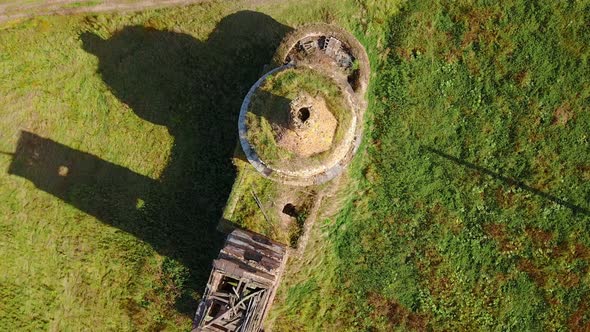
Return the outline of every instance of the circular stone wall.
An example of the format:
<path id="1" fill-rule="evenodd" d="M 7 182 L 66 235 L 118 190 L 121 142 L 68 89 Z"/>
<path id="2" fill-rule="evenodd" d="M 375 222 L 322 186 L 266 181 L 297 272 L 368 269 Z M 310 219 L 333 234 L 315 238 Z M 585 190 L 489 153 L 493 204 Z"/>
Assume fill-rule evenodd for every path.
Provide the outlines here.
<path id="1" fill-rule="evenodd" d="M 335 80 L 307 67 L 290 67 L 269 75 L 257 88 L 251 96 L 246 115 L 247 139 L 250 145 L 267 167 L 281 173 L 292 175 L 306 175 L 316 169 L 324 169 L 326 165 L 332 165 L 344 157 L 355 133 L 349 130 L 356 121 L 353 105 L 346 97 L 345 86 L 340 86 Z"/>
<path id="2" fill-rule="evenodd" d="M 364 48 L 352 34 L 341 28 L 333 25 L 322 23 L 315 23 L 305 25 L 291 32 L 284 37 L 273 57 L 273 66 L 279 66 L 290 63 L 299 63 L 303 62 L 321 64 L 334 74 L 342 74 L 344 79 L 350 84 L 354 92 L 362 99 L 367 89 L 370 72 L 370 65 L 367 53 Z"/>
<path id="3" fill-rule="evenodd" d="M 275 55 L 274 62 L 284 63 L 264 75 L 251 87 L 242 104 L 239 117 L 239 135 L 240 143 L 250 163 L 264 176 L 282 183 L 303 186 L 323 183 L 335 177 L 345 169 L 359 147 L 362 131 L 362 120 L 366 106 L 364 95 L 368 81 L 368 62 L 359 65 L 358 60 L 366 61 L 366 53 L 353 36 L 341 29 L 325 25 L 313 25 L 286 37 Z M 317 28 L 324 27 L 324 31 Z"/>

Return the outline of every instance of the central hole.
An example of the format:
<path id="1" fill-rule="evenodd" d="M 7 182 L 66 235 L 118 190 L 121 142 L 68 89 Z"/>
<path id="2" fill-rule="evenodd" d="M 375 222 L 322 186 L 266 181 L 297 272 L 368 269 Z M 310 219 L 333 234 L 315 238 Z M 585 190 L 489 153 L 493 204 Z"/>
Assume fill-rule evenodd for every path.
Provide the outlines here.
<path id="1" fill-rule="evenodd" d="M 304 122 L 308 120 L 310 116 L 310 112 L 309 108 L 305 107 L 301 108 L 300 108 L 297 115 L 299 120 L 301 120 L 301 122 Z"/>
<path id="2" fill-rule="evenodd" d="M 291 203 L 289 203 L 285 205 L 282 211 L 285 214 L 291 217 L 297 217 L 298 213 L 296 207 Z"/>

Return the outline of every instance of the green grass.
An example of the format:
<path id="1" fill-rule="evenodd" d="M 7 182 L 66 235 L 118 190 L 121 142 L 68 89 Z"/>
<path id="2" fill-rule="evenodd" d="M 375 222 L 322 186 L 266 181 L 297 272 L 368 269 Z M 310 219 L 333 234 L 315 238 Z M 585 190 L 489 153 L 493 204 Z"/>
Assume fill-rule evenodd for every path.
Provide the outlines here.
<path id="1" fill-rule="evenodd" d="M 63 7 L 66 8 L 73 8 L 90 7 L 98 5 L 102 3 L 102 1 L 100 0 L 94 0 L 92 1 L 79 1 L 68 4 Z"/>
<path id="2" fill-rule="evenodd" d="M 237 117 L 242 98 L 261 73 L 264 64 L 268 63 L 280 39 L 299 18 L 285 19 L 286 3 L 275 7 L 283 24 L 260 12 L 246 11 L 248 3 L 213 2 L 182 8 L 154 10 L 136 13 L 61 17 L 42 17 L 5 24 L 0 32 L 0 106 L 0 151 L 10 154 L 0 156 L 0 270 L 0 330 L 188 330 L 206 280 L 224 237 L 215 230 L 236 175 L 231 160 L 236 143 Z"/>
<path id="3" fill-rule="evenodd" d="M 372 130 L 368 135 L 367 158 L 357 158 L 352 171 L 353 184 L 347 204 L 338 217 L 319 226 L 319 237 L 331 245 L 310 249 L 308 261 L 323 261 L 298 270 L 278 297 L 283 301 L 272 313 L 280 330 L 292 325 L 304 330 L 569 330 L 587 330 L 590 323 L 589 237 L 590 207 L 590 144 L 588 134 L 590 126 L 590 75 L 587 20 L 590 12 L 589 2 L 561 3 L 510 1 L 498 5 L 439 1 L 409 3 L 401 13 L 363 27 L 365 33 L 389 36 L 369 47 L 376 76 L 372 83 L 374 96 L 371 105 Z"/>
<path id="4" fill-rule="evenodd" d="M 247 115 L 248 136 L 257 153 L 264 162 L 272 166 L 284 169 L 295 170 L 315 164 L 320 164 L 330 158 L 335 149 L 342 140 L 351 121 L 351 110 L 347 108 L 340 87 L 330 78 L 306 68 L 290 68 L 268 77 L 257 93 L 253 96 L 250 111 Z M 326 103 L 327 108 L 338 122 L 330 149 L 313 155 L 309 158 L 303 158 L 277 144 L 275 131 L 272 127 L 273 123 L 288 126 L 289 103 L 296 98 L 302 91 L 313 97 L 321 97 Z"/>
<path id="5" fill-rule="evenodd" d="M 231 161 L 236 141 L 236 120 L 242 98 L 270 59 L 283 33 L 307 21 L 335 22 L 352 31 L 369 50 L 373 70 L 365 145 L 350 168 L 345 190 L 333 200 L 345 200 L 337 216 L 317 222 L 305 255 L 286 275 L 270 316 L 277 330 L 339 331 L 378 330 L 585 330 L 589 323 L 590 196 L 589 97 L 588 2 L 507 1 L 501 4 L 414 2 L 398 12 L 399 1 L 358 1 L 346 2 L 300 2 L 259 5 L 216 3 L 135 13 L 63 17 L 42 17 L 4 25 L 0 33 L 0 151 L 17 154 L 0 156 L 0 270 L 0 329 L 11 330 L 186 330 L 222 238 L 214 231 L 236 176 Z M 240 11 L 246 7 L 271 15 Z"/>
<path id="6" fill-rule="evenodd" d="M 280 220 L 273 202 L 282 188 L 279 184 L 261 176 L 248 162 L 238 159 L 234 159 L 238 173 L 233 187 L 224 211 L 224 219 L 240 227 L 262 234 L 282 243 L 287 243 L 287 234 L 280 228 Z M 255 197 L 259 199 L 262 207 L 258 206 Z"/>
<path id="7" fill-rule="evenodd" d="M 296 246 L 297 241 L 302 234 L 303 226 L 317 192 L 323 189 L 323 186 L 295 187 L 281 184 L 264 177 L 248 162 L 240 148 L 234 157 L 233 162 L 237 171 L 236 178 L 223 212 L 223 220 L 219 227 L 229 229 L 236 226 L 254 231 L 286 245 Z M 297 206 L 297 214 L 296 218 L 286 218 L 283 209 L 288 202 Z M 261 206 L 256 202 L 256 196 Z"/>

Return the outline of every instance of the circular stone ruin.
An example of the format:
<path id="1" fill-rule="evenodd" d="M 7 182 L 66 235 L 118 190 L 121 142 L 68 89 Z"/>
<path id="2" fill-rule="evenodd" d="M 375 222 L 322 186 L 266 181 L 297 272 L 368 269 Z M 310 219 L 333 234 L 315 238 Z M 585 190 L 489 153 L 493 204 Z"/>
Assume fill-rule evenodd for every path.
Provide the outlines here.
<path id="1" fill-rule="evenodd" d="M 315 24 L 303 27 L 286 36 L 273 58 L 272 69 L 254 84 L 243 101 L 239 118 L 239 133 L 240 143 L 249 161 L 260 173 L 269 178 L 290 185 L 311 185 L 326 182 L 341 173 L 352 159 L 361 141 L 363 117 L 366 106 L 365 95 L 369 74 L 369 64 L 365 50 L 351 34 L 339 28 L 324 24 Z"/>
<path id="2" fill-rule="evenodd" d="M 304 158 L 313 156 L 329 150 L 332 145 L 337 127 L 338 121 L 330 111 L 324 99 L 320 96 L 314 97 L 307 93 L 301 92 L 297 97 L 290 102 L 290 108 L 287 120 L 284 127 L 276 124 L 275 129 L 276 142 L 279 147 L 291 152 L 296 155 Z"/>

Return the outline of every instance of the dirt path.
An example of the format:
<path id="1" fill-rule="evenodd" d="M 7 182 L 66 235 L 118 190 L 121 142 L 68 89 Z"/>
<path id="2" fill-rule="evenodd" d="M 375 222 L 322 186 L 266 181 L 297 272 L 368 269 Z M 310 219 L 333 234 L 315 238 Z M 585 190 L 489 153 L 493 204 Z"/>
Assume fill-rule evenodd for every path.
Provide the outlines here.
<path id="1" fill-rule="evenodd" d="M 174 6 L 179 6 L 203 2 L 207 0 L 140 0 L 132 2 L 117 0 L 106 0 L 99 4 L 85 3 L 83 1 L 69 0 L 50 0 L 44 2 L 29 4 L 8 3 L 0 5 L 0 23 L 8 21 L 43 15 L 64 15 L 84 13 L 93 13 L 113 11 L 121 12 L 126 11 L 137 11 L 147 9 Z"/>

